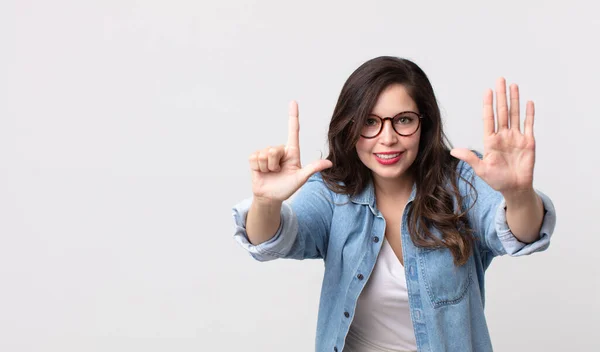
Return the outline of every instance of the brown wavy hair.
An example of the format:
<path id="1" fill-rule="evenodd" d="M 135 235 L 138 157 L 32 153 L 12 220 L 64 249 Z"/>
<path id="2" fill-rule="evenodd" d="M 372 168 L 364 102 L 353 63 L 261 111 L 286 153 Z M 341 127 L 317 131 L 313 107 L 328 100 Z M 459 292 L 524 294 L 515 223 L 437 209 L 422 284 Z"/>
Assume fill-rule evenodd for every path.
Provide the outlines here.
<path id="1" fill-rule="evenodd" d="M 461 176 L 457 170 L 458 160 L 450 155 L 451 145 L 443 131 L 440 110 L 432 87 L 425 73 L 412 61 L 396 57 L 382 56 L 367 61 L 353 72 L 343 86 L 333 113 L 328 133 L 329 154 L 326 158 L 334 163 L 332 167 L 321 172 L 323 178 L 329 188 L 335 192 L 355 196 L 363 190 L 371 179 L 371 172 L 360 160 L 356 151 L 356 144 L 360 137 L 360 130 L 369 114 L 375 106 L 379 93 L 392 84 L 402 84 L 416 104 L 423 117 L 421 124 L 421 134 L 417 157 L 407 172 L 412 172 L 416 183 L 416 196 L 408 214 L 408 227 L 412 241 L 416 246 L 426 248 L 448 248 L 453 255 L 455 266 L 466 263 L 473 250 L 474 240 L 463 205 L 464 201 L 458 189 L 458 180 Z M 432 233 L 431 228 L 437 228 L 442 235 L 440 239 Z M 471 191 L 475 191 L 470 181 L 464 180 L 470 185 Z"/>

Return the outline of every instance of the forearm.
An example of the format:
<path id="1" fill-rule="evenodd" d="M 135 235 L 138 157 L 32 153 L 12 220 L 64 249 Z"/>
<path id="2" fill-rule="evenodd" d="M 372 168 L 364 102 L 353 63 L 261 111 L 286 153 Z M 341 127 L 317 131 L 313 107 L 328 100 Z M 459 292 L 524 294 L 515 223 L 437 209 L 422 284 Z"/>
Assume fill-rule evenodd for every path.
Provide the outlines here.
<path id="1" fill-rule="evenodd" d="M 256 200 L 254 200 L 248 212 L 246 220 L 246 231 L 249 241 L 254 245 L 258 245 L 271 239 L 276 233 L 280 225 L 281 217 L 281 202 L 267 202 Z"/>
<path id="2" fill-rule="evenodd" d="M 508 226 L 515 237 L 520 241 L 524 243 L 531 243 L 539 239 L 539 234 L 543 220 L 544 212 L 543 204 L 541 199 L 536 193 L 533 188 L 529 190 L 513 194 L 504 194 L 506 205 L 506 215 Z"/>

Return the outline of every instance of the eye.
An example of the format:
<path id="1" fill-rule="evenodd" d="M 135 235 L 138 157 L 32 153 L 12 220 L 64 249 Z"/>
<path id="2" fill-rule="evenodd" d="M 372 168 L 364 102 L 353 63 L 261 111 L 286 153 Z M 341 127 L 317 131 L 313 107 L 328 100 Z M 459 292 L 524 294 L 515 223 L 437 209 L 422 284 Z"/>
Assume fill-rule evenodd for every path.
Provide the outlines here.
<path id="1" fill-rule="evenodd" d="M 414 120 L 410 117 L 406 116 L 401 116 L 394 119 L 396 120 L 395 123 L 404 124 L 408 124 L 412 122 Z"/>
<path id="2" fill-rule="evenodd" d="M 403 114 L 395 117 L 394 120 L 394 124 L 405 125 L 413 123 L 416 119 L 416 117 L 412 115 L 414 114 L 410 114 L 406 113 L 408 114 Z"/>
<path id="3" fill-rule="evenodd" d="M 365 126 L 376 126 L 378 123 L 377 119 L 373 118 L 367 118 L 365 122 Z"/>

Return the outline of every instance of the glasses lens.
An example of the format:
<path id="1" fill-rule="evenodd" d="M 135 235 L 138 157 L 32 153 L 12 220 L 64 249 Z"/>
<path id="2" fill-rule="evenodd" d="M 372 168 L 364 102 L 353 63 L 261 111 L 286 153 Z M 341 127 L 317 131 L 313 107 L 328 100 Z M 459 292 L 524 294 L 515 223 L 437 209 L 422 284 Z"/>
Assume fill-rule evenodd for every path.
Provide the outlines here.
<path id="1" fill-rule="evenodd" d="M 410 112 L 405 112 L 395 116 L 393 120 L 393 126 L 396 132 L 403 135 L 409 135 L 415 133 L 419 125 L 419 117 L 416 113 Z"/>
<path id="2" fill-rule="evenodd" d="M 399 134 L 408 136 L 414 134 L 419 127 L 420 122 L 420 118 L 418 114 L 413 112 L 403 112 L 391 118 L 393 129 Z M 365 121 L 361 131 L 361 136 L 368 138 L 372 138 L 376 136 L 381 132 L 383 120 L 377 116 L 371 114 Z M 384 120 L 390 119 L 389 117 Z"/>
<path id="3" fill-rule="evenodd" d="M 381 128 L 381 123 L 382 125 L 381 119 L 375 116 L 369 116 L 366 120 L 364 125 L 362 128 L 361 135 L 368 138 L 376 136 L 379 132 Z"/>

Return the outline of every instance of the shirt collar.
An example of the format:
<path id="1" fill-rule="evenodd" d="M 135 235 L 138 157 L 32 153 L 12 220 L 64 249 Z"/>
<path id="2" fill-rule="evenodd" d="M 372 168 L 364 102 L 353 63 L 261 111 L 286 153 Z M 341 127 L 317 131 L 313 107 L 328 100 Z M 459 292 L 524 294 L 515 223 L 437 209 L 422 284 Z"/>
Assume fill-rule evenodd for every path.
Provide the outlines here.
<path id="1" fill-rule="evenodd" d="M 370 178 L 365 188 L 358 194 L 349 198 L 354 203 L 358 204 L 367 205 L 370 207 L 374 214 L 377 214 L 375 200 L 375 191 L 374 184 L 372 178 Z M 411 193 L 408 200 L 407 204 L 413 201 L 416 196 L 416 183 L 413 183 Z"/>

